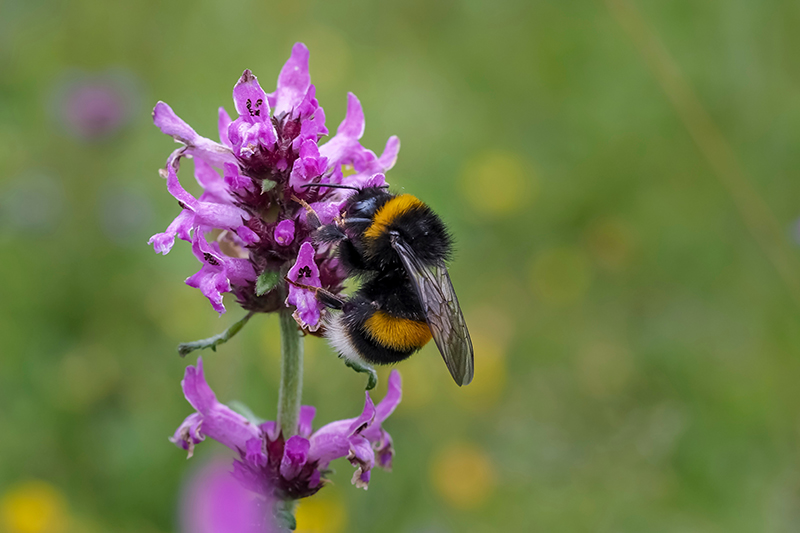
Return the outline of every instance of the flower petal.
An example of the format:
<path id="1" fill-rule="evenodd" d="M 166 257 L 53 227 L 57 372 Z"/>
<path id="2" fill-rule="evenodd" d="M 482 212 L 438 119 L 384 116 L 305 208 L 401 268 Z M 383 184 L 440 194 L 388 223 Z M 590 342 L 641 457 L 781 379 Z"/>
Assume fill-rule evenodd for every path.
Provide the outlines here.
<path id="1" fill-rule="evenodd" d="M 236 229 L 237 235 L 245 245 L 250 245 L 259 242 L 260 238 L 256 232 L 246 226 L 242 225 Z"/>
<path id="2" fill-rule="evenodd" d="M 348 455 L 348 459 L 352 465 L 356 467 L 354 474 L 351 481 L 356 487 L 360 488 L 367 489 L 370 478 L 370 472 L 374 465 L 374 452 L 368 440 L 363 437 L 356 437 L 351 439 L 351 447 Z"/>
<path id="3" fill-rule="evenodd" d="M 335 166 L 347 163 L 351 163 L 364 157 L 363 153 L 365 150 L 358 141 L 364 133 L 365 125 L 363 110 L 359 101 L 354 94 L 348 92 L 348 105 L 346 117 L 338 128 L 335 136 L 320 148 L 320 154 L 328 159 L 329 166 Z"/>
<path id="4" fill-rule="evenodd" d="M 288 246 L 294 241 L 295 225 L 294 220 L 288 219 L 278 223 L 274 231 L 274 238 L 277 244 L 281 246 Z"/>
<path id="5" fill-rule="evenodd" d="M 251 123 L 269 121 L 269 103 L 268 105 L 266 94 L 260 86 L 257 79 L 248 68 L 246 69 L 236 84 L 233 90 L 233 96 L 235 108 L 240 117 L 247 119 Z"/>
<path id="6" fill-rule="evenodd" d="M 400 139 L 396 136 L 391 136 L 387 141 L 385 148 L 378 160 L 379 167 L 381 172 L 385 172 L 393 168 L 397 160 L 399 154 L 400 144 Z"/>
<path id="7" fill-rule="evenodd" d="M 342 420 L 329 423 L 318 430 L 309 438 L 310 442 L 309 461 L 318 461 L 321 469 L 326 468 L 331 461 L 335 459 L 348 456 L 350 445 L 348 431 L 350 424 L 350 420 Z"/>
<path id="8" fill-rule="evenodd" d="M 289 181 L 290 186 L 297 192 L 304 192 L 303 185 L 309 184 L 316 178 L 322 175 L 327 168 L 327 159 L 320 156 L 316 141 L 316 139 L 306 139 L 300 147 L 299 155 L 300 157 L 294 162 Z"/>
<path id="9" fill-rule="evenodd" d="M 175 432 L 173 436 L 169 438 L 169 441 L 188 451 L 188 457 L 191 458 L 194 450 L 194 446 L 206 438 L 200 431 L 202 423 L 202 416 L 198 413 L 193 413 L 187 417 Z"/>
<path id="10" fill-rule="evenodd" d="M 303 43 L 297 43 L 293 46 L 291 56 L 282 69 L 278 78 L 277 88 L 274 94 L 275 108 L 275 115 L 278 116 L 283 113 L 288 112 L 301 103 L 309 88 L 310 83 L 309 66 L 309 51 Z"/>
<path id="11" fill-rule="evenodd" d="M 348 93 L 348 105 L 345 119 L 342 122 L 337 129 L 337 135 L 358 139 L 362 138 L 365 128 L 365 119 L 362 106 L 356 96 L 352 93 Z"/>
<path id="12" fill-rule="evenodd" d="M 307 462 L 310 445 L 309 440 L 296 434 L 290 438 L 286 443 L 284 449 L 284 454 L 281 462 L 280 471 L 282 477 L 289 480 L 294 479 Z"/>
<path id="13" fill-rule="evenodd" d="M 183 209 L 168 227 L 165 232 L 153 235 L 149 240 L 148 244 L 153 244 L 155 252 L 165 255 L 170 251 L 174 244 L 176 235 L 183 240 L 191 243 L 191 231 L 194 227 L 195 213 L 189 209 Z"/>
<path id="14" fill-rule="evenodd" d="M 298 422 L 298 433 L 300 436 L 307 437 L 311 435 L 312 429 L 312 425 L 316 412 L 316 407 L 303 405 L 301 407 Z"/>
<path id="15" fill-rule="evenodd" d="M 348 430 L 348 434 L 352 436 L 353 435 L 359 434 L 371 425 L 376 415 L 376 409 L 368 391 L 364 393 L 366 398 L 364 408 L 358 418 L 353 420 Z"/>
<path id="16" fill-rule="evenodd" d="M 192 276 L 186 279 L 185 283 L 190 286 L 199 289 L 209 300 L 216 311 L 221 314 L 225 312 L 222 293 L 232 291 L 231 283 L 238 285 L 245 285 L 256 278 L 255 270 L 249 260 L 229 257 L 221 252 L 218 243 L 208 243 L 205 239 L 203 232 L 198 230 L 193 237 L 192 251 L 196 258 L 204 264 L 201 270 Z"/>
<path id="17" fill-rule="evenodd" d="M 197 367 L 190 366 L 186 368 L 185 375 L 181 383 L 185 397 L 203 418 L 197 433 L 210 437 L 232 449 L 241 451 L 246 450 L 248 440 L 260 437 L 259 429 L 244 417 L 217 401 L 216 396 L 205 380 L 203 371 L 202 358 L 198 358 Z"/>
<path id="18" fill-rule="evenodd" d="M 394 411 L 401 401 L 402 395 L 402 383 L 400 374 L 395 368 L 389 376 L 387 393 L 375 409 L 375 417 L 371 424 L 361 434 L 372 443 L 378 457 L 378 463 L 382 468 L 391 469 L 392 461 L 394 454 L 391 436 L 382 428 L 382 424 Z"/>
<path id="19" fill-rule="evenodd" d="M 220 140 L 222 144 L 230 148 L 233 147 L 231 143 L 228 136 L 228 129 L 232 121 L 226 110 L 221 106 L 218 111 L 218 129 Z"/>
<path id="20" fill-rule="evenodd" d="M 248 216 L 244 210 L 230 204 L 202 201 L 197 200 L 181 186 L 177 173 L 177 164 L 167 164 L 167 189 L 180 202 L 195 213 L 196 217 L 194 223 L 195 227 L 203 225 L 215 228 L 232 230 L 238 227 Z M 200 168 L 204 168 L 200 162 Z"/>
<path id="21" fill-rule="evenodd" d="M 294 305 L 297 309 L 294 315 L 297 322 L 313 331 L 319 327 L 322 308 L 316 297 L 315 291 L 303 288 L 289 282 L 289 294 L 286 300 L 286 305 Z M 298 284 L 314 287 L 321 287 L 319 275 L 319 269 L 314 260 L 315 251 L 310 242 L 304 242 L 300 249 L 296 263 L 289 271 L 287 275 L 288 279 Z"/>
<path id="22" fill-rule="evenodd" d="M 228 163 L 224 165 L 224 181 L 230 191 L 237 192 L 245 190 L 252 183 L 250 179 L 240 174 L 238 165 Z"/>
<path id="23" fill-rule="evenodd" d="M 171 136 L 177 141 L 187 146 L 190 154 L 200 157 L 212 164 L 221 168 L 225 162 L 234 162 L 233 154 L 228 147 L 210 140 L 197 134 L 188 124 L 177 116 L 168 104 L 159 101 L 152 112 L 155 125 L 164 133 Z"/>
<path id="24" fill-rule="evenodd" d="M 393 369 L 390 374 L 388 381 L 388 388 L 386 394 L 376 407 L 375 424 L 382 424 L 394 411 L 401 401 L 402 397 L 402 381 L 400 373 L 397 369 Z"/>
<path id="25" fill-rule="evenodd" d="M 373 442 L 373 447 L 377 456 L 378 464 L 381 468 L 390 471 L 392 467 L 392 463 L 394 455 L 395 454 L 391 437 L 385 430 L 381 430 L 381 438 L 377 443 Z"/>
<path id="26" fill-rule="evenodd" d="M 245 459 L 249 462 L 258 466 L 266 466 L 268 462 L 268 457 L 265 452 L 263 439 L 259 438 L 254 438 L 247 440 L 246 445 Z"/>
<path id="27" fill-rule="evenodd" d="M 227 135 L 237 156 L 246 158 L 255 154 L 259 146 L 268 147 L 272 146 L 277 140 L 277 134 L 269 115 L 269 104 L 266 95 L 250 69 L 244 71 L 233 90 L 234 103 L 239 117 L 228 126 Z"/>

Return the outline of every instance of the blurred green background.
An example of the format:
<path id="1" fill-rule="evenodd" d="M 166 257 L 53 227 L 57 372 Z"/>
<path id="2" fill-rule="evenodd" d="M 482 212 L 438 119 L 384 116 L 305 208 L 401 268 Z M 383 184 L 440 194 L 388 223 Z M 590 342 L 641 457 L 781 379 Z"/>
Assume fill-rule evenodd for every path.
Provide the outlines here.
<path id="1" fill-rule="evenodd" d="M 800 272 L 794 222 L 800 211 L 800 6 L 796 0 L 658 1 L 521 0 L 214 2 L 4 0 L 0 5 L 0 527 L 11 533 L 178 532 L 176 513 L 182 482 L 224 448 L 206 441 L 191 461 L 166 439 L 191 410 L 179 388 L 186 361 L 176 356 L 175 345 L 219 332 L 244 314 L 228 299 L 228 313 L 219 319 L 201 293 L 181 283 L 199 267 L 187 244 L 179 241 L 167 257 L 158 256 L 144 243 L 176 216 L 178 208 L 157 173 L 175 144 L 152 125 L 149 110 L 162 99 L 201 134 L 216 138 L 216 107 L 233 112 L 231 89 L 244 68 L 252 69 L 268 92 L 296 40 L 310 46 L 312 80 L 332 131 L 344 116 L 347 90 L 359 95 L 368 120 L 363 145 L 379 152 L 388 135 L 398 134 L 404 146 L 388 181 L 430 203 L 450 225 L 459 245 L 451 273 L 476 344 L 476 381 L 463 391 L 454 386 L 434 346 L 402 364 L 405 400 L 386 425 L 398 449 L 393 473 L 375 472 L 367 493 L 350 485 L 351 466 L 336 462 L 335 484 L 300 506 L 301 531 L 433 533 L 516 531 L 669 532 L 788 532 L 800 529 L 800 300 L 791 296 Z M 234 341 L 205 356 L 207 378 L 222 401 L 242 400 L 267 419 L 276 413 L 279 349 L 277 316 L 256 317 Z M 307 341 L 305 402 L 318 406 L 317 424 L 359 413 L 364 379 L 343 366 L 322 339 Z M 98 86 L 111 102 L 100 115 L 81 116 L 81 90 Z"/>

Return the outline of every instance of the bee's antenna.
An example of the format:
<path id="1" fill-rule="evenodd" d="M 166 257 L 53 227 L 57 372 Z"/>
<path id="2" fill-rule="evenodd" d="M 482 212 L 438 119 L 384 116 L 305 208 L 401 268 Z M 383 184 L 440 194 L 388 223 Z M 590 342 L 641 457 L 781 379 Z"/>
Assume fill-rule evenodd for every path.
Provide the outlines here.
<path id="1" fill-rule="evenodd" d="M 339 184 L 331 184 L 315 183 L 310 184 L 306 184 L 301 186 L 301 188 L 320 187 L 325 187 L 343 189 L 349 189 L 358 191 L 359 190 L 357 187 Z"/>
<path id="2" fill-rule="evenodd" d="M 301 188 L 319 187 L 323 187 L 343 189 L 348 189 L 357 191 L 361 191 L 362 189 L 352 186 L 340 184 L 331 184 L 315 183 L 307 184 L 301 185 Z M 383 185 L 376 188 L 389 188 L 389 185 Z"/>

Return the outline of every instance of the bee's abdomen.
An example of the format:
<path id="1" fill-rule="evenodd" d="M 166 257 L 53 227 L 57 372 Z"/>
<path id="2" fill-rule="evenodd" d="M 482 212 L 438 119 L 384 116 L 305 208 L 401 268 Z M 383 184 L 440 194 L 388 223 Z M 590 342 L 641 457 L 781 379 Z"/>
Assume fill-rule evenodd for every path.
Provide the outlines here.
<path id="1" fill-rule="evenodd" d="M 428 325 L 425 321 L 421 321 L 393 316 L 383 311 L 375 311 L 364 323 L 363 328 L 367 335 L 379 345 L 401 352 L 415 351 L 423 347 L 431 338 L 431 332 Z"/>
<path id="2" fill-rule="evenodd" d="M 351 351 L 361 359 L 371 364 L 393 364 L 405 359 L 425 345 L 431 338 L 431 333 L 427 323 L 409 318 L 401 318 L 373 308 L 367 302 L 357 298 L 355 307 L 344 314 L 341 320 L 344 335 L 337 335 L 347 342 L 333 343 L 346 358 Z"/>

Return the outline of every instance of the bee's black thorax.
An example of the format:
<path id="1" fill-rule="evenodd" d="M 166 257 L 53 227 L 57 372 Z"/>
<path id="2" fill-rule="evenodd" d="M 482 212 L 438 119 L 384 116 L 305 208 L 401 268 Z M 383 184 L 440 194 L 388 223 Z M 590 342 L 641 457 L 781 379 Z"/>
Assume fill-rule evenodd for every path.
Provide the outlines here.
<path id="1" fill-rule="evenodd" d="M 394 195 L 377 188 L 367 188 L 354 195 L 348 202 L 346 209 L 347 217 L 358 220 L 345 229 L 353 246 L 345 245 L 342 250 L 343 260 L 357 270 L 383 270 L 402 267 L 396 252 L 391 245 L 391 235 L 395 233 L 412 246 L 417 257 L 425 264 L 440 264 L 449 259 L 452 247 L 450 235 L 441 219 L 425 204 L 409 194 Z M 363 219 L 370 219 L 370 224 L 363 223 Z"/>

